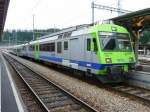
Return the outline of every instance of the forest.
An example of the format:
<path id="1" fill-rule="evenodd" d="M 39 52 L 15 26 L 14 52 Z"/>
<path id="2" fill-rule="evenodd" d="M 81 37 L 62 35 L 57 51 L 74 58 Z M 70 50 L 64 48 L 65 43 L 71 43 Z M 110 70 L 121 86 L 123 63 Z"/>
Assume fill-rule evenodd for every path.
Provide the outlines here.
<path id="1" fill-rule="evenodd" d="M 3 37 L 2 41 L 0 45 L 5 44 L 9 44 L 7 43 L 14 44 L 20 44 L 28 42 L 32 40 L 33 40 L 33 31 L 29 30 L 16 30 L 18 31 L 14 30 L 8 30 L 3 33 Z M 56 28 L 49 28 L 51 29 L 41 30 L 37 30 L 37 28 L 34 32 L 36 33 L 34 33 L 35 35 L 35 39 L 37 39 L 42 36 L 56 32 L 60 31 L 60 29 Z M 146 44 L 148 44 L 150 41 L 150 31 L 144 31 L 140 39 L 140 43 L 141 45 Z"/>
<path id="2" fill-rule="evenodd" d="M 6 44 L 5 45 L 9 43 L 12 44 L 20 44 L 28 42 L 32 40 L 33 40 L 33 31 L 31 30 L 6 30 L 8 31 L 4 31 L 2 39 L 1 45 L 4 44 L 2 45 Z M 55 28 L 51 28 L 49 29 L 43 30 L 39 30 L 35 29 L 34 31 L 35 39 L 37 39 L 42 36 L 50 34 L 56 32 L 60 31 L 60 29 Z"/>

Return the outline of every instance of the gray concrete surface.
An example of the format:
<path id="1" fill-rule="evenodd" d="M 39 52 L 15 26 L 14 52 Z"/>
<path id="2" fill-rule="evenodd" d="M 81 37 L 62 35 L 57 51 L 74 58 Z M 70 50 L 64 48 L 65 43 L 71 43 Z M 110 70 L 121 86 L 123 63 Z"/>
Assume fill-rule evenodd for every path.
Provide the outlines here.
<path id="1" fill-rule="evenodd" d="M 1 112 L 1 61 L 0 63 L 0 112 Z"/>
<path id="2" fill-rule="evenodd" d="M 147 89 L 149 89 L 150 91 L 150 73 L 141 71 L 134 71 L 130 72 L 130 73 L 127 77 L 127 78 L 126 82 L 132 85 L 140 87 Z"/>
<path id="3" fill-rule="evenodd" d="M 141 60 L 143 60 L 150 61 L 150 55 L 139 55 L 138 59 Z"/>
<path id="4" fill-rule="evenodd" d="M 142 71 L 150 73 L 150 65 L 141 65 L 142 67 Z"/>
<path id="5" fill-rule="evenodd" d="M 1 52 L 0 55 L 0 60 L 1 72 L 0 76 L 1 74 L 1 112 L 19 112 L 18 109 L 17 105 L 12 89 L 8 76 L 7 71 L 6 73 L 6 68 L 3 62 L 1 55 Z"/>

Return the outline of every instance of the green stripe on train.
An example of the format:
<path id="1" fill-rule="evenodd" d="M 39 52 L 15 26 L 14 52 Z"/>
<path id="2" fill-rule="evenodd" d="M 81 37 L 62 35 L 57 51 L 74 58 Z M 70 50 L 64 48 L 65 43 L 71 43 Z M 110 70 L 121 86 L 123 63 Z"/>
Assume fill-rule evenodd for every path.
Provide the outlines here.
<path id="1" fill-rule="evenodd" d="M 36 60 L 40 60 L 39 59 L 40 54 L 39 43 L 36 43 L 34 46 L 34 57 Z"/>

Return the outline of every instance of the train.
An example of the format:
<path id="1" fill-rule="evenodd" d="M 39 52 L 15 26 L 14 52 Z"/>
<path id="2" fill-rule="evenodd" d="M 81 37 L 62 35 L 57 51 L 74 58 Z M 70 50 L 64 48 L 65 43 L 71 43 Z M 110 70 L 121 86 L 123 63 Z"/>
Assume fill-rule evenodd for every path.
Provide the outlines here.
<path id="1" fill-rule="evenodd" d="M 101 24 L 91 25 L 87 24 L 74 26 L 75 27 L 70 27 L 62 30 L 58 32 L 43 36 L 37 39 L 24 44 L 13 46 L 9 49 L 10 52 L 17 55 L 18 56 L 22 56 L 30 58 L 37 60 L 46 62 L 64 67 L 75 70 L 82 71 L 85 75 L 90 76 L 94 76 L 103 83 L 115 83 L 122 82 L 124 78 L 125 75 L 128 74 L 130 66 L 135 64 L 134 63 L 136 62 L 135 55 L 130 34 L 127 30 L 127 29 L 122 26 L 117 25 L 110 23 L 112 24 L 104 23 L 106 24 Z"/>

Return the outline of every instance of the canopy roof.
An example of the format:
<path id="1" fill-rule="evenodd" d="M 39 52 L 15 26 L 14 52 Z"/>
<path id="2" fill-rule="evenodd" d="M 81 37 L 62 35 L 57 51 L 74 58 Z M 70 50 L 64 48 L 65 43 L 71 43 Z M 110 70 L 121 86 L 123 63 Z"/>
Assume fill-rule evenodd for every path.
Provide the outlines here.
<path id="1" fill-rule="evenodd" d="M 114 21 L 115 24 L 121 25 L 125 27 L 131 32 L 133 32 L 142 31 L 146 29 L 150 29 L 150 8 L 145 9 L 141 10 L 126 14 L 126 15 L 121 16 L 114 18 L 110 19 L 113 21 Z"/>
<path id="2" fill-rule="evenodd" d="M 2 35 L 3 31 L 6 18 L 8 8 L 9 2 L 11 0 L 0 0 L 0 41 L 2 39 Z"/>

